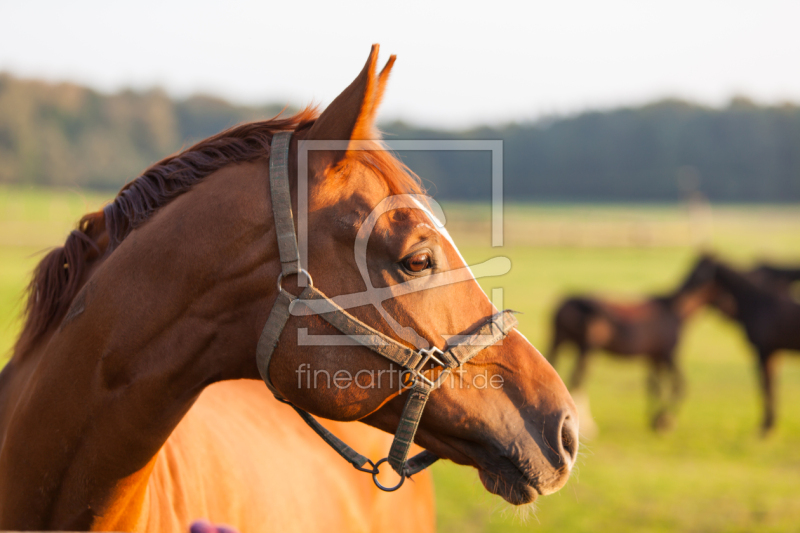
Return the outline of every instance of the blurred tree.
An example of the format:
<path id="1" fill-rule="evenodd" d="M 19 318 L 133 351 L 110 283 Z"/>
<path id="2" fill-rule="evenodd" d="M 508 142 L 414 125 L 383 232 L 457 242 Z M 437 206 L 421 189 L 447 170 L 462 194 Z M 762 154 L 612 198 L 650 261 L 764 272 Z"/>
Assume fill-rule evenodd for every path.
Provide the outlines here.
<path id="1" fill-rule="evenodd" d="M 793 104 L 761 107 L 744 97 L 735 97 L 725 108 L 715 109 L 678 100 L 666 100 L 643 106 L 544 119 L 536 122 L 458 132 L 421 129 L 399 122 L 384 126 L 388 139 L 503 139 L 505 191 L 509 198 L 566 201 L 678 201 L 687 194 L 677 177 L 690 168 L 702 178 L 693 191 L 713 201 L 744 202 L 800 201 L 800 108 Z M 182 147 L 242 121 L 270 118 L 282 109 L 278 106 L 253 107 L 235 106 L 216 98 L 201 95 L 174 102 L 161 90 L 104 95 L 72 84 L 54 84 L 16 79 L 4 73 L 0 77 L 0 183 L 8 183 L 115 188 L 138 175 L 145 167 Z M 438 197 L 448 199 L 489 199 L 491 162 L 489 152 L 404 152 L 400 155 L 426 182 Z"/>

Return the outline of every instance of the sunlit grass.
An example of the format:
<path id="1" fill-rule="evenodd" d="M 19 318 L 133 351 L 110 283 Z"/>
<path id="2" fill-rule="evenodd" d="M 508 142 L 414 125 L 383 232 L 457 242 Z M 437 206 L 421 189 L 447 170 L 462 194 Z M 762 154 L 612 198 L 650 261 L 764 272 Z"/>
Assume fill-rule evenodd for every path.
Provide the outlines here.
<path id="1" fill-rule="evenodd" d="M 688 392 L 672 433 L 653 435 L 646 424 L 645 365 L 601 356 L 592 361 L 587 385 L 600 435 L 582 445 L 577 471 L 563 491 L 537 501 L 535 515 L 523 521 L 497 497 L 486 493 L 473 470 L 442 461 L 433 467 L 437 485 L 437 514 L 442 532 L 575 531 L 787 531 L 800 525 L 800 357 L 783 356 L 779 384 L 779 416 L 777 432 L 765 441 L 756 432 L 760 406 L 755 384 L 754 359 L 740 331 L 711 311 L 703 311 L 688 325 L 679 356 L 687 375 Z M 448 225 L 468 262 L 477 263 L 495 255 L 508 255 L 513 267 L 507 277 L 481 279 L 484 288 L 504 287 L 504 306 L 518 310 L 521 330 L 542 351 L 548 345 L 550 312 L 563 295 L 573 292 L 610 293 L 624 299 L 671 289 L 688 268 L 696 253 L 691 222 L 683 208 L 666 206 L 543 206 L 518 204 L 507 207 L 505 248 L 491 248 L 487 206 L 447 205 Z M 82 213 L 98 208 L 111 194 L 0 188 L 0 354 L 9 351 L 18 330 L 19 297 L 42 250 L 61 243 Z M 745 263 L 761 256 L 800 263 L 800 207 L 715 207 L 711 227 L 707 228 L 706 243 L 723 256 Z M 571 353 L 564 353 L 558 367 L 564 376 L 570 370 Z"/>
<path id="2" fill-rule="evenodd" d="M 712 311 L 703 311 L 687 326 L 679 354 L 689 388 L 674 431 L 662 436 L 649 431 L 646 418 L 645 367 L 640 361 L 627 361 L 601 355 L 591 362 L 588 386 L 593 413 L 600 435 L 583 444 L 576 474 L 560 493 L 539 499 L 535 518 L 522 522 L 496 509 L 504 507 L 498 498 L 487 495 L 473 471 L 446 463 L 435 465 L 440 528 L 445 531 L 704 531 L 787 531 L 800 522 L 800 357 L 785 356 L 780 373 L 779 428 L 768 440 L 759 438 L 756 430 L 760 414 L 752 354 L 740 330 Z M 520 328 L 542 352 L 548 347 L 551 310 L 565 294 L 583 292 L 609 294 L 626 299 L 667 291 L 676 285 L 696 255 L 685 212 L 675 207 L 573 206 L 512 206 L 506 223 L 507 248 L 489 248 L 489 222 L 469 223 L 466 206 L 452 206 L 448 213 L 456 240 L 469 263 L 502 254 L 512 258 L 512 272 L 502 280 L 482 279 L 483 288 L 505 287 L 505 306 L 521 311 Z M 723 257 L 747 264 L 760 257 L 800 263 L 800 208 L 763 206 L 758 208 L 732 207 L 716 208 L 707 246 Z M 594 220 L 605 225 L 604 242 L 575 242 L 570 233 L 592 226 Z M 654 239 L 638 247 L 629 241 L 631 219 L 645 220 Z M 529 236 L 542 226 L 567 228 L 565 243 Z M 568 349 L 559 362 L 559 371 L 567 377 L 573 359 Z M 524 245 L 539 238 L 538 246 Z"/>

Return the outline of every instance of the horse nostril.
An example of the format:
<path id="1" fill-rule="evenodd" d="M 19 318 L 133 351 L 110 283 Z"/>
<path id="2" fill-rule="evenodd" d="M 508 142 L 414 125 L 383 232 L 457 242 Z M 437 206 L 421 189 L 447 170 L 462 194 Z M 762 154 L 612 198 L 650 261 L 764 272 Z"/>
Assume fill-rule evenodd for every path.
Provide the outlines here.
<path id="1" fill-rule="evenodd" d="M 562 456 L 566 463 L 571 467 L 576 460 L 578 447 L 578 439 L 577 424 L 572 416 L 566 415 L 562 422 L 561 429 L 561 448 Z"/>

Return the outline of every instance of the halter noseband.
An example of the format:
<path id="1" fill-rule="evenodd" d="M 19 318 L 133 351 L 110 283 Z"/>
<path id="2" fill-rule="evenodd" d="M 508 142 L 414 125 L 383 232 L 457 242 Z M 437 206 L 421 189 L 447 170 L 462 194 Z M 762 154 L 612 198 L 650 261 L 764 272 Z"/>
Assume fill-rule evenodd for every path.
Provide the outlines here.
<path id="1" fill-rule="evenodd" d="M 431 392 L 439 387 L 451 370 L 461 366 L 487 347 L 501 341 L 518 323 L 509 309 L 493 315 L 474 331 L 465 336 L 459 336 L 460 342 L 442 351 L 435 347 L 417 351 L 380 332 L 354 317 L 313 286 L 311 275 L 301 268 L 291 206 L 288 166 L 289 149 L 292 132 L 279 132 L 273 135 L 270 158 L 270 191 L 281 264 L 281 272 L 277 281 L 279 293 L 260 336 L 257 348 L 257 365 L 262 378 L 277 399 L 291 406 L 318 435 L 358 470 L 372 474 L 376 486 L 385 491 L 397 490 L 406 479 L 433 464 L 439 457 L 426 450 L 407 460 L 408 453 L 421 419 L 422 413 Z M 388 456 L 375 463 L 357 452 L 326 429 L 311 415 L 284 398 L 272 383 L 269 374 L 270 360 L 282 332 L 290 316 L 291 307 L 306 302 L 322 305 L 320 316 L 341 332 L 408 371 L 413 380 Z M 282 280 L 286 277 L 301 274 L 306 276 L 308 285 L 297 298 L 283 289 Z M 402 478 L 395 487 L 385 487 L 378 482 L 379 466 L 386 461 Z M 435 380 L 429 379 L 423 372 L 432 361 L 443 368 Z"/>

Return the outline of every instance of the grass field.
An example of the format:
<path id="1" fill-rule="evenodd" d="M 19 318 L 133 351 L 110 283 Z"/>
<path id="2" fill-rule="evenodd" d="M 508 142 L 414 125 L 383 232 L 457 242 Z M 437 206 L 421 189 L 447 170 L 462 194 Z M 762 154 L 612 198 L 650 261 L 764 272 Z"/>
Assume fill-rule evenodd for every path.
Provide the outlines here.
<path id="1" fill-rule="evenodd" d="M 778 429 L 768 440 L 757 437 L 759 403 L 755 386 L 754 359 L 739 330 L 711 311 L 701 312 L 687 327 L 679 356 L 687 375 L 687 396 L 672 432 L 658 436 L 646 429 L 645 366 L 599 356 L 590 369 L 588 387 L 599 435 L 583 443 L 576 473 L 562 492 L 539 500 L 535 513 L 524 520 L 499 499 L 486 493 L 472 470 L 447 463 L 435 464 L 439 526 L 441 531 L 615 531 L 783 531 L 800 529 L 800 357 L 783 357 L 780 371 Z M 608 293 L 623 298 L 668 290 L 676 284 L 695 256 L 694 245 L 701 241 L 721 255 L 744 265 L 758 257 L 800 263 L 800 206 L 715 207 L 711 216 L 694 223 L 682 208 L 666 206 L 571 206 L 511 205 L 506 208 L 506 247 L 491 249 L 488 207 L 456 204 L 447 206 L 448 227 L 471 264 L 502 254 L 512 259 L 512 271 L 506 277 L 482 279 L 483 288 L 504 287 L 505 306 L 521 311 L 520 328 L 541 350 L 549 343 L 549 312 L 563 294 L 573 292 Z M 16 334 L 19 296 L 42 248 L 60 243 L 82 212 L 99 207 L 103 198 L 95 194 L 0 188 L 0 353 L 7 353 Z M 568 371 L 571 357 L 562 357 L 560 371 Z"/>

